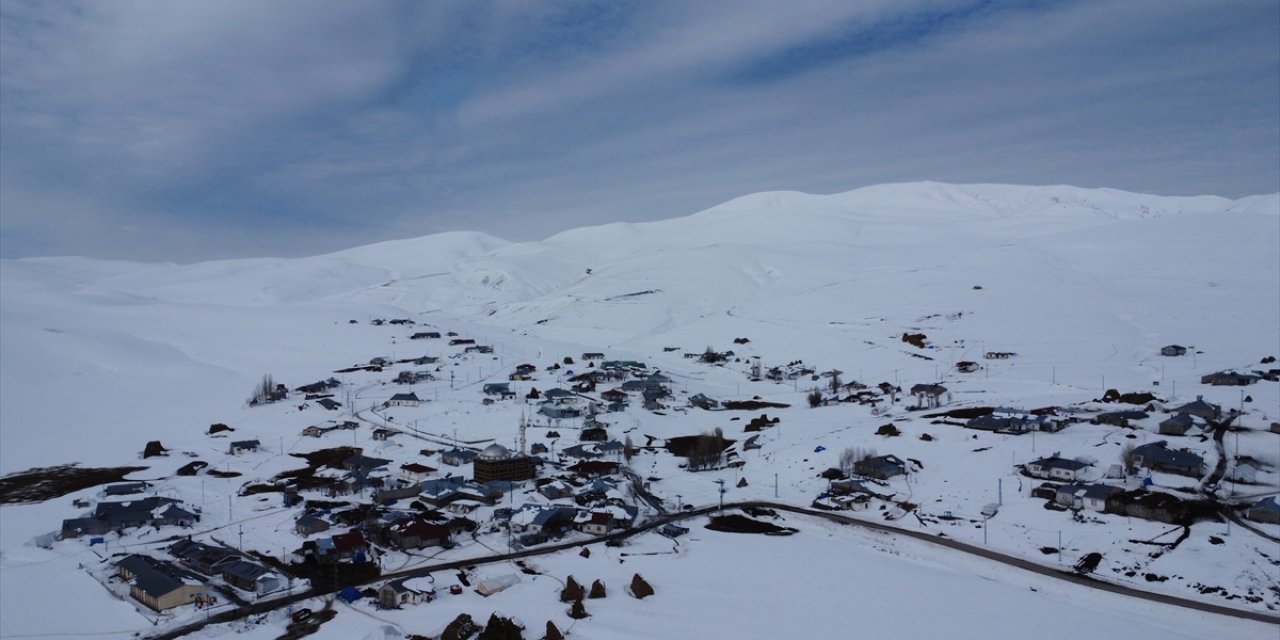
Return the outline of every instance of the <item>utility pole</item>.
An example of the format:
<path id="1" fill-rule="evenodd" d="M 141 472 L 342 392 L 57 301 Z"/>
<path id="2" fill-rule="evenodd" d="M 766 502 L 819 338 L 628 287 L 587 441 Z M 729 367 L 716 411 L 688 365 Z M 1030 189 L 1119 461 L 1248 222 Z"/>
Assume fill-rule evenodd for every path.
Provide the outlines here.
<path id="1" fill-rule="evenodd" d="M 724 487 L 724 479 L 719 479 L 715 481 L 719 485 L 719 511 L 722 512 L 723 510 L 723 498 L 726 491 Z"/>
<path id="2" fill-rule="evenodd" d="M 775 473 L 775 488 L 774 486 L 775 492 L 775 498 L 779 498 L 778 485 L 778 475 L 779 474 Z"/>

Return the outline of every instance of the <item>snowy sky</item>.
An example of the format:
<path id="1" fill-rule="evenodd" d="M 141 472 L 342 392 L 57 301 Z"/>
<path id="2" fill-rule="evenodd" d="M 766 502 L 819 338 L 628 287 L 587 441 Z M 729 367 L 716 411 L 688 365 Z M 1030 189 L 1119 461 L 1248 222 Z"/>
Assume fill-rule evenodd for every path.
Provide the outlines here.
<path id="1" fill-rule="evenodd" d="M 1234 197 L 1280 191 L 1280 6 L 1274 1 L 1023 2 L 870 0 L 789 0 L 785 2 L 146 2 L 42 3 L 6 0 L 0 9 L 0 256 L 73 255 L 186 262 L 219 257 L 313 254 L 375 241 L 470 228 L 514 240 L 541 238 L 567 228 L 619 220 L 638 221 L 688 214 L 745 193 L 781 188 L 829 194 L 881 182 L 925 180 L 1102 186 L 1169 195 L 1213 194 Z"/>

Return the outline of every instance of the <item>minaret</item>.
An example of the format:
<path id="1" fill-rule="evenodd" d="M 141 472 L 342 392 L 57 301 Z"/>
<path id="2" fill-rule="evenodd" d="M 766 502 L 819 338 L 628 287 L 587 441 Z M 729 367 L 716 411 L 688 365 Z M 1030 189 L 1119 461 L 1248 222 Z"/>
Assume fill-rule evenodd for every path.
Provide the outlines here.
<path id="1" fill-rule="evenodd" d="M 526 455 L 526 420 L 524 411 L 522 409 L 522 413 L 519 426 L 519 455 L 523 456 Z"/>

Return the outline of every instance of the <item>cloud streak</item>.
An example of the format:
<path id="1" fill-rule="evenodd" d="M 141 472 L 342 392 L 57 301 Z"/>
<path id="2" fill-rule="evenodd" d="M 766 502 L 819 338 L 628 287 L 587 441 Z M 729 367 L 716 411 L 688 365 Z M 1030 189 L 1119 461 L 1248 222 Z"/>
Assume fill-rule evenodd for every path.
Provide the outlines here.
<path id="1" fill-rule="evenodd" d="M 1280 10 L 1271 2 L 1028 3 L 1011 6 L 978 2 L 807 2 L 796 3 L 273 3 L 223 2 L 43 4 L 0 4 L 0 256 L 60 254 L 179 261 L 254 255 L 303 255 L 385 239 L 457 229 L 476 229 L 513 239 L 537 239 L 573 226 L 684 215 L 748 192 L 779 188 L 832 193 L 879 182 L 921 180 L 1078 184 L 1171 194 L 1245 195 L 1280 190 Z"/>

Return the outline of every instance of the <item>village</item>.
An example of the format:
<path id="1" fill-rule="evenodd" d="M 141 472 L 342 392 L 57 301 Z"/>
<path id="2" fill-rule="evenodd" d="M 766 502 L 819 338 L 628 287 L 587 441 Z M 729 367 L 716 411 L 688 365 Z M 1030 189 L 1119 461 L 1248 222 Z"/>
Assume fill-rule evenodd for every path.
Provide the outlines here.
<path id="1" fill-rule="evenodd" d="M 1234 525 L 1263 542 L 1279 540 L 1278 469 L 1240 449 L 1239 437 L 1274 448 L 1280 423 L 1262 421 L 1246 407 L 1251 386 L 1276 383 L 1274 357 L 1235 371 L 1204 372 L 1194 400 L 1165 401 L 1153 392 L 1106 391 L 1067 405 L 1026 408 L 959 402 L 949 385 L 980 381 L 984 368 L 1019 356 L 999 351 L 947 364 L 946 379 L 910 383 L 850 380 L 842 370 L 796 362 L 766 366 L 770 354 L 752 354 L 748 338 L 733 339 L 736 351 L 669 347 L 642 360 L 616 358 L 603 351 L 506 360 L 516 345 L 490 346 L 442 329 L 423 331 L 410 319 L 372 320 L 351 330 L 399 331 L 388 343 L 433 355 L 379 356 L 320 375 L 320 381 L 291 387 L 266 377 L 241 409 L 256 420 L 211 424 L 206 438 L 221 455 L 204 462 L 196 451 L 173 477 L 111 484 L 74 501 L 84 515 L 66 520 L 44 544 L 87 544 L 103 562 L 86 568 L 118 598 L 130 598 L 153 624 L 176 624 L 250 602 L 267 602 L 319 587 L 376 608 L 412 607 L 469 590 L 489 597 L 520 581 L 520 572 L 377 581 L 379 576 L 451 560 L 625 533 L 642 524 L 737 498 L 777 499 L 816 509 L 931 529 L 971 527 L 986 545 L 991 527 L 1076 569 L 1092 549 L 1076 546 L 1065 560 L 1061 529 L 1098 525 L 1103 514 L 1173 526 L 1172 535 L 1203 523 L 1224 530 Z M 996 491 L 961 489 L 961 499 L 942 490 L 948 473 L 973 477 L 984 465 Z M 1058 538 L 1028 534 L 1019 515 L 1033 509 L 1052 511 Z M 1252 589 L 1228 595 L 1275 610 L 1280 592 Z M 778 464 L 807 466 L 780 498 Z M 665 525 L 651 533 L 680 541 L 693 522 Z M 923 334 L 902 334 L 903 347 L 925 353 L 932 347 Z M 1203 399 L 1224 396 L 1222 387 L 1240 387 L 1234 408 Z M 1170 344 L 1156 358 L 1186 358 L 1187 348 Z M 173 457 L 160 441 L 149 443 L 145 455 Z M 484 412 L 487 428 L 471 429 L 466 416 Z M 1009 453 L 1003 463 L 983 454 L 995 446 Z M 207 484 L 227 487 L 217 498 L 205 498 Z M 1082 447 L 1076 432 L 1107 445 Z M 938 439 L 957 443 L 939 458 Z M 1176 548 L 1173 535 L 1151 542 Z M 263 414 L 302 428 L 275 426 Z M 977 461 L 947 460 L 966 452 Z"/>

